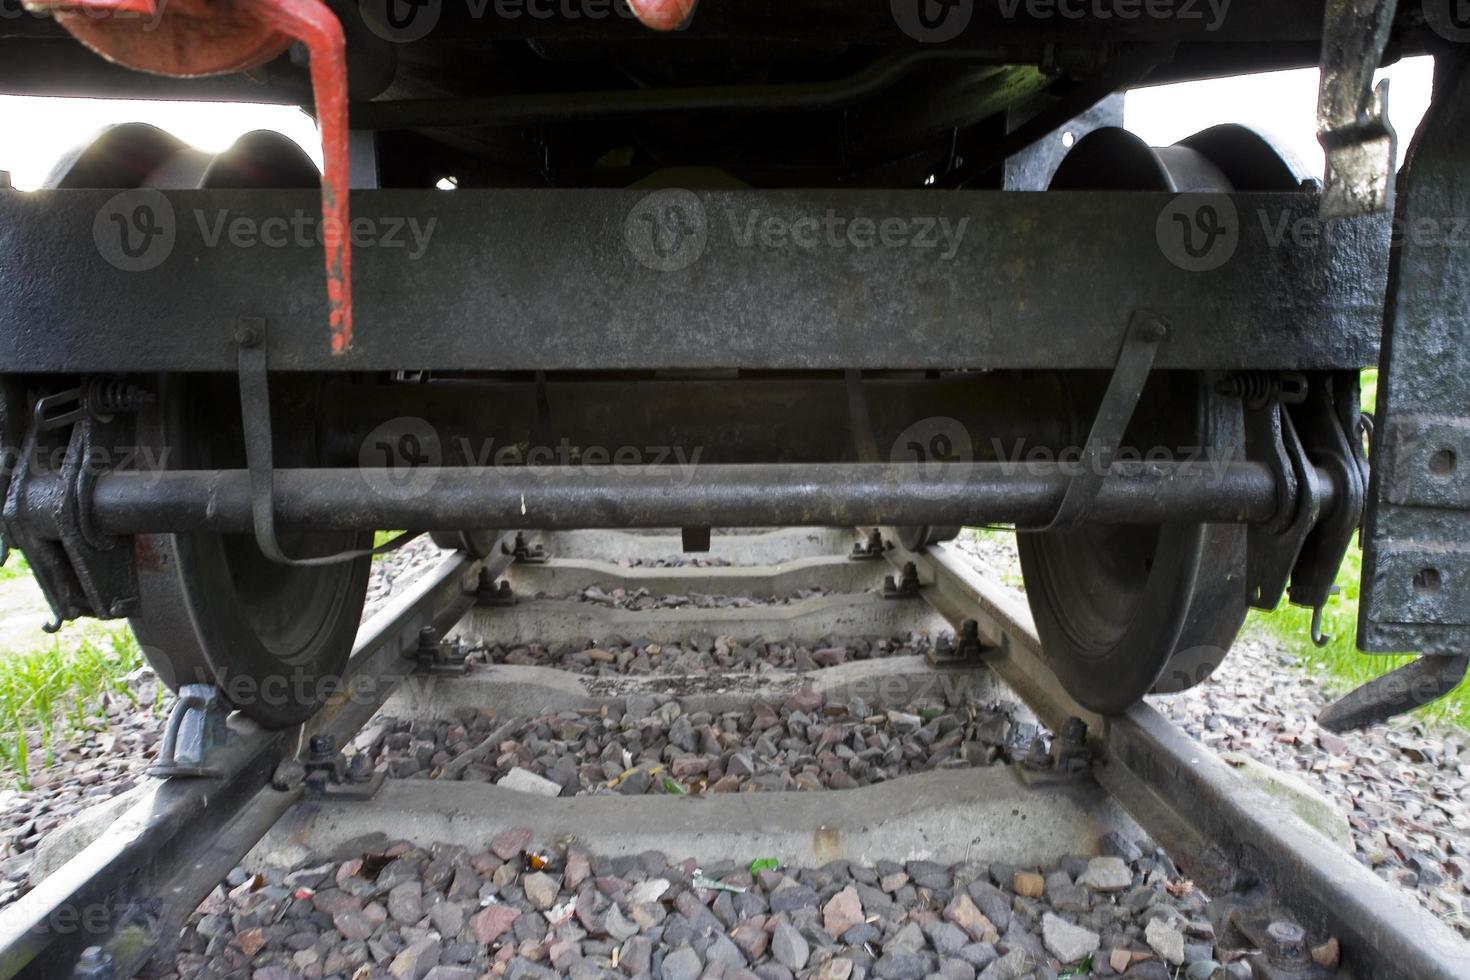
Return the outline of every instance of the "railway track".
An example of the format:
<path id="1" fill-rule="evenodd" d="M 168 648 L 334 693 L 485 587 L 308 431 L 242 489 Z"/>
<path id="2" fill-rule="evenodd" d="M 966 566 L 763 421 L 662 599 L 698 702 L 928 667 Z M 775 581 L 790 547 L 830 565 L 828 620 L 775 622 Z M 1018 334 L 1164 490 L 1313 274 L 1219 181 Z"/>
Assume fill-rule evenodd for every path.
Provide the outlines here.
<path id="1" fill-rule="evenodd" d="M 302 731 L 270 732 L 203 707 L 182 719 L 174 760 L 208 772 L 154 781 L 125 814 L 104 814 L 90 843 L 0 916 L 2 976 L 126 976 L 185 963 L 195 976 L 250 975 L 251 947 L 268 949 L 253 978 L 393 975 L 401 980 L 469 980 L 488 971 L 513 976 L 1052 976 L 1063 967 L 1104 976 L 1448 978 L 1462 976 L 1470 946 L 1144 705 L 1105 720 L 1074 704 L 1044 664 L 1027 610 L 947 546 L 911 555 L 886 534 L 881 556 L 857 561 L 850 531 L 784 530 L 713 537 L 707 562 L 668 566 L 680 539 L 606 531 L 541 535 L 546 556 L 449 557 L 363 626 L 341 690 Z M 750 597 L 734 608 L 701 608 L 700 594 Z M 462 664 L 455 643 L 493 651 Z"/>

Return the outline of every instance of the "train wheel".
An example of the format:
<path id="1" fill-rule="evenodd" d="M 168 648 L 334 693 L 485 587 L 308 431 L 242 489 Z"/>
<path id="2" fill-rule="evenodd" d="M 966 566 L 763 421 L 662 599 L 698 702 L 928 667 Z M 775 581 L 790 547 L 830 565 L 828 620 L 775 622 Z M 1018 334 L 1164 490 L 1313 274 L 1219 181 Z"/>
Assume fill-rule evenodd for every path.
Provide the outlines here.
<path id="1" fill-rule="evenodd" d="M 963 528 L 956 526 L 934 527 L 924 526 L 905 526 L 896 529 L 897 536 L 901 544 L 911 552 L 921 553 L 931 546 L 955 539 Z"/>
<path id="2" fill-rule="evenodd" d="M 310 718 L 343 673 L 360 621 L 371 566 L 369 558 L 312 568 L 281 565 L 266 559 L 250 535 L 141 535 L 135 540 L 140 607 L 130 622 L 150 664 L 172 689 L 189 682 L 215 684 L 233 706 L 266 727 L 288 727 Z M 191 149 L 151 125 L 129 124 L 112 128 L 54 170 L 49 183 L 57 187 L 188 189 L 202 187 L 296 188 L 317 186 L 317 172 L 309 157 L 289 139 L 269 131 L 246 134 L 227 152 L 213 157 Z M 238 398 L 232 384 L 219 378 L 159 378 L 153 405 L 138 417 L 138 443 L 168 468 L 231 468 L 245 465 Z M 272 385 L 276 465 L 301 466 L 322 463 L 314 431 L 299 422 L 318 417 L 319 386 L 315 378 L 292 377 Z M 282 533 L 283 550 L 297 558 L 371 547 L 372 534 L 355 533 Z"/>
<path id="3" fill-rule="evenodd" d="M 475 530 L 454 532 L 431 532 L 430 537 L 435 545 L 446 550 L 458 550 L 475 559 L 483 559 L 490 556 L 501 533 L 493 530 Z"/>
<path id="4" fill-rule="evenodd" d="M 1085 707 L 1104 713 L 1120 713 L 1149 693 L 1174 693 L 1201 683 L 1218 667 L 1230 649 L 1247 613 L 1245 526 L 1223 524 L 1170 524 L 1155 526 L 1086 527 L 1018 534 L 1018 547 L 1026 589 L 1046 659 L 1070 694 Z M 1234 189 L 1292 189 L 1299 186 L 1298 169 L 1256 134 L 1239 126 L 1210 129 L 1176 146 L 1157 151 L 1121 129 L 1099 129 L 1078 142 L 1057 173 L 1053 189 L 1167 190 L 1177 192 L 1227 192 Z M 1237 450 L 1242 440 L 1241 406 L 1215 395 L 1210 379 L 1201 375 L 1195 383 L 1197 444 L 1219 453 Z"/>
<path id="5" fill-rule="evenodd" d="M 361 619 L 372 561 L 367 557 L 320 567 L 283 566 L 266 558 L 251 535 L 148 535 L 138 538 L 139 609 L 131 624 L 152 665 L 171 686 L 195 680 L 217 685 L 232 705 L 265 727 L 287 727 L 309 719 L 341 678 Z M 245 465 L 237 399 L 232 385 L 215 380 L 161 379 L 156 404 L 140 420 L 140 441 L 169 449 L 169 468 L 237 468 Z M 311 378 L 273 384 L 274 446 L 277 466 L 305 466 L 319 463 L 314 432 L 290 427 L 290 419 L 314 419 L 320 390 Z M 281 532 L 282 550 L 294 557 L 313 557 L 372 547 L 371 532 Z"/>

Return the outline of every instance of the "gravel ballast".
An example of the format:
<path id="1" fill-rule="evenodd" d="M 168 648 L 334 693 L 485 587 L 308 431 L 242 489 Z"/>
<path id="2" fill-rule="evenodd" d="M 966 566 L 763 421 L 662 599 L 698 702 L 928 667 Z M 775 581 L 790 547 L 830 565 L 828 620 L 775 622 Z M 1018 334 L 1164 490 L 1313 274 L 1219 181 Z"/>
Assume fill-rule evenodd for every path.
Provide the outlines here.
<path id="1" fill-rule="evenodd" d="M 472 652 L 473 661 L 521 666 L 549 667 L 598 676 L 721 673 L 760 673 L 777 670 L 806 672 L 872 658 L 926 655 L 933 647 L 929 637 L 918 633 L 900 637 L 878 637 L 799 643 L 781 639 L 741 641 L 732 636 L 696 632 L 680 643 L 659 643 L 610 635 L 595 643 L 589 639 L 574 639 L 548 644 L 534 644 L 510 647 L 491 645 Z"/>
<path id="2" fill-rule="evenodd" d="M 426 848 L 367 838 L 297 864 L 252 875 L 238 871 L 207 900 L 190 923 L 174 966 L 182 978 L 458 980 L 486 977 L 786 980 L 790 978 L 916 980 L 929 977 L 994 980 L 1053 977 L 1067 967 L 1090 968 L 1092 977 L 1250 977 L 1238 953 L 1218 945 L 1206 902 L 1146 840 L 1137 859 L 1072 857 L 1049 869 L 885 861 L 871 867 L 839 861 L 817 868 L 707 866 L 655 852 L 612 858 L 590 856 L 576 847 L 539 851 L 528 827 L 467 846 L 442 844 Z M 1107 889 L 1083 883 L 1098 865 L 1107 865 Z"/>
<path id="3" fill-rule="evenodd" d="M 979 703 L 963 696 L 953 705 L 936 705 L 905 711 L 877 711 L 861 701 L 830 703 L 808 688 L 777 705 L 757 701 L 749 709 L 716 713 L 685 710 L 677 699 L 633 696 L 594 710 L 564 712 L 532 718 L 501 718 L 468 708 L 455 719 L 435 722 L 377 719 L 353 744 L 393 778 L 440 778 L 487 782 L 547 795 L 733 792 L 844 789 L 885 781 L 907 773 L 1003 763 L 1019 757 L 1040 733 L 1035 725 L 1016 721 L 1014 705 Z"/>

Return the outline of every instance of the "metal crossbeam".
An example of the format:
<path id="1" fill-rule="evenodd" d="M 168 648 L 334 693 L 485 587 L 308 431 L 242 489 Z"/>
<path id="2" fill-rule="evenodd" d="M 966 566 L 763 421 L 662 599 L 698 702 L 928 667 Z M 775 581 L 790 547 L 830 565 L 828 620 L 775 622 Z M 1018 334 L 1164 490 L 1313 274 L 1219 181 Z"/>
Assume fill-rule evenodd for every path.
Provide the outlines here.
<path id="1" fill-rule="evenodd" d="M 1111 369 L 1117 357 L 1117 319 L 1144 308 L 1176 326 L 1155 368 L 1356 369 L 1375 362 L 1386 278 L 1388 223 L 1383 218 L 1322 229 L 1312 193 L 1246 193 L 1209 198 L 1133 192 L 739 191 L 497 190 L 353 192 L 356 338 L 345 357 L 328 352 L 316 198 L 310 191 L 0 191 L 1 372 L 235 371 L 234 325 L 239 317 L 262 317 L 271 324 L 273 370 L 484 370 L 1066 368 Z"/>

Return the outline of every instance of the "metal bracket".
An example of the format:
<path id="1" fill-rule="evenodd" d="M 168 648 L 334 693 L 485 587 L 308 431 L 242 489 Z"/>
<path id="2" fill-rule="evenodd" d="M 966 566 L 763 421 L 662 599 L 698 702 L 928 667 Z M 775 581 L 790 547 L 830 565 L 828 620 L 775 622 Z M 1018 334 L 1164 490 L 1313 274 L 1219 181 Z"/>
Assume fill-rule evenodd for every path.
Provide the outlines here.
<path id="1" fill-rule="evenodd" d="M 94 380 L 36 401 L 5 493 L 3 520 L 6 543 L 24 551 L 55 617 L 45 631 L 54 633 L 65 621 L 82 616 L 121 618 L 131 614 L 138 599 L 131 538 L 113 538 L 95 531 L 90 514 L 91 491 L 106 453 L 99 453 L 99 428 L 106 434 L 115 416 L 129 410 L 130 402 L 122 396 L 133 390 L 117 388 L 119 399 L 108 411 L 106 394 L 116 386 Z M 61 479 L 45 481 L 55 489 L 42 496 L 32 491 L 31 483 L 57 474 Z M 60 457 L 60 474 L 50 473 L 47 459 Z"/>
<path id="2" fill-rule="evenodd" d="M 896 581 L 893 575 L 885 576 L 882 592 L 882 598 L 886 600 L 897 600 L 915 598 L 919 598 L 921 585 L 915 563 L 908 562 L 903 565 L 901 574 Z"/>
<path id="3" fill-rule="evenodd" d="M 712 528 L 707 527 L 686 527 L 681 529 L 681 545 L 683 553 L 708 553 L 711 549 Z"/>
<path id="4" fill-rule="evenodd" d="M 488 607 L 512 607 L 519 601 L 508 580 L 497 580 L 491 570 L 482 568 L 479 574 L 478 583 L 475 591 L 476 605 Z"/>
<path id="5" fill-rule="evenodd" d="M 509 543 L 502 545 L 503 553 L 512 556 L 515 562 L 523 564 L 545 564 L 549 559 L 549 555 L 542 544 L 538 543 L 533 545 L 528 543 L 524 533 L 517 532 L 513 544 Z"/>
<path id="6" fill-rule="evenodd" d="M 1464 178 L 1470 153 L 1470 50 L 1459 44 L 1436 58 L 1434 95 L 1400 178 L 1396 220 L 1403 229 L 1414 229 L 1392 251 L 1367 516 L 1363 533 L 1364 558 L 1358 629 L 1358 647 L 1376 653 L 1416 651 L 1452 657 L 1470 653 L 1470 414 L 1470 351 L 1464 341 L 1470 317 L 1470 239 L 1459 229 L 1470 210 L 1470 183 Z"/>
<path id="7" fill-rule="evenodd" d="M 872 529 L 864 542 L 855 543 L 849 555 L 850 560 L 859 561 L 872 561 L 884 559 L 888 545 L 884 542 L 880 529 Z"/>
<path id="8" fill-rule="evenodd" d="M 1309 462 L 1290 415 L 1278 404 L 1263 412 L 1248 413 L 1247 424 L 1248 443 L 1261 452 L 1272 469 L 1278 491 L 1277 518 L 1272 522 L 1252 526 L 1248 532 L 1247 569 L 1247 595 L 1250 606 L 1274 611 L 1286 589 L 1304 544 L 1317 522 L 1321 498 L 1321 490 L 1315 469 Z"/>
<path id="9" fill-rule="evenodd" d="M 1318 138 L 1326 153 L 1326 173 L 1320 213 L 1324 220 L 1387 212 L 1393 205 L 1393 177 L 1398 141 L 1387 115 L 1388 80 L 1373 88 L 1373 77 L 1383 57 L 1391 29 L 1398 0 L 1328 0 L 1325 13 L 1318 112 Z"/>
<path id="10" fill-rule="evenodd" d="M 1162 318 L 1146 312 L 1137 312 L 1131 319 L 1110 380 L 1077 465 L 1081 474 L 1072 478 L 1057 512 L 1046 527 L 1024 529 L 1028 531 L 1043 531 L 1077 526 L 1086 520 L 1109 471 L 1135 410 L 1160 348 L 1170 335 L 1169 327 Z"/>
<path id="11" fill-rule="evenodd" d="M 442 676 L 465 676 L 468 672 L 467 654 L 460 643 L 446 641 L 435 627 L 427 626 L 420 631 L 418 644 L 415 648 L 405 651 L 405 655 L 417 661 L 419 672 Z"/>
<path id="12" fill-rule="evenodd" d="M 210 778 L 218 776 L 219 772 L 205 765 L 211 750 L 224 744 L 228 737 L 226 722 L 228 712 L 216 687 L 203 684 L 187 684 L 180 688 L 177 700 L 170 714 L 157 760 L 147 771 L 149 775 L 158 778 Z"/>
<path id="13" fill-rule="evenodd" d="M 926 656 L 926 661 L 933 666 L 940 666 L 962 664 L 978 659 L 983 653 L 985 648 L 979 634 L 978 621 L 971 619 L 966 619 L 961 622 L 959 633 L 952 638 L 947 634 L 941 634 L 934 646 Z"/>
<path id="14" fill-rule="evenodd" d="M 369 756 L 360 752 L 348 760 L 336 748 L 335 741 L 329 733 L 311 736 L 308 756 L 302 763 L 304 793 L 310 799 L 340 801 L 371 801 L 385 781 L 386 773 L 375 769 Z"/>
<path id="15" fill-rule="evenodd" d="M 252 516 L 257 546 L 268 559 L 280 564 L 302 567 L 316 567 L 338 564 L 395 550 L 418 535 L 413 532 L 403 534 L 377 548 L 352 550 L 319 557 L 293 558 L 283 553 L 276 533 L 274 519 L 274 466 L 268 369 L 267 323 L 263 318 L 242 316 L 237 322 L 234 336 L 238 351 L 238 374 L 243 430 L 250 484 Z"/>
<path id="16" fill-rule="evenodd" d="M 1349 437 L 1356 431 L 1360 416 L 1357 378 L 1350 374 L 1321 377 L 1308 388 L 1306 400 L 1288 411 L 1295 421 L 1310 463 L 1329 472 L 1337 489 L 1331 508 L 1323 513 L 1304 541 L 1293 567 L 1288 595 L 1291 603 L 1314 610 L 1313 642 L 1322 647 L 1331 639 L 1321 634 L 1320 623 L 1323 608 L 1336 589 L 1335 580 L 1363 516 L 1366 499 L 1367 465 L 1360 440 Z"/>

